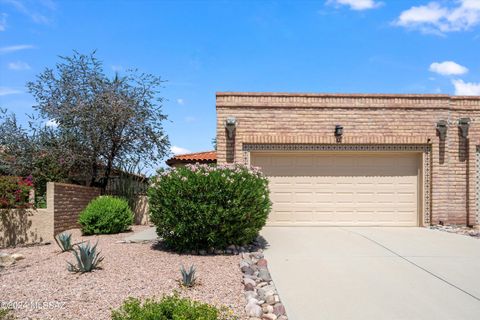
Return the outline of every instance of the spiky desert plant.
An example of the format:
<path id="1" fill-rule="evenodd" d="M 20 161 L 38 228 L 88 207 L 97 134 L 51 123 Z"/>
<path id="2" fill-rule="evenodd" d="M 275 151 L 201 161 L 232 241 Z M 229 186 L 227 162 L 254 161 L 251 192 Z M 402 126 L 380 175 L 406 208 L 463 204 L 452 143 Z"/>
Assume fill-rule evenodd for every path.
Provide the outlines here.
<path id="1" fill-rule="evenodd" d="M 190 270 L 186 270 L 184 266 L 182 265 L 180 269 L 180 270 L 182 277 L 181 284 L 185 287 L 192 287 L 194 286 L 196 282 L 196 278 L 195 274 L 196 272 L 196 268 L 192 264 L 189 269 Z"/>
<path id="2" fill-rule="evenodd" d="M 90 242 L 77 245 L 77 249 L 73 249 L 73 254 L 76 260 L 76 264 L 68 262 L 68 266 L 67 267 L 70 272 L 79 272 L 81 273 L 90 272 L 95 269 L 97 269 L 99 264 L 103 261 L 104 257 L 100 256 L 100 252 L 97 251 L 98 240 L 95 245 L 91 246 Z"/>
<path id="3" fill-rule="evenodd" d="M 72 234 L 70 233 L 62 233 L 54 237 L 55 241 L 62 251 L 63 252 L 70 251 L 73 249 L 73 245 L 71 241 Z"/>

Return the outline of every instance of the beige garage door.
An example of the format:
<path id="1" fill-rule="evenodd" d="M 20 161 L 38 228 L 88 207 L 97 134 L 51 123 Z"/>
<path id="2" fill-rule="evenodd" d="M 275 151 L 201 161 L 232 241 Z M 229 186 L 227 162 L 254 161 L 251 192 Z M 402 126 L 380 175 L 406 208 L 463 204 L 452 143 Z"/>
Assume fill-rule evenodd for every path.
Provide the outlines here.
<path id="1" fill-rule="evenodd" d="M 420 155 L 407 153 L 399 154 L 380 154 L 364 153 L 350 154 L 342 153 L 336 154 L 274 153 L 251 153 L 251 164 L 262 168 L 263 172 L 269 177 L 271 197 L 273 205 L 268 224 L 273 225 L 366 226 L 418 226 L 419 198 Z"/>

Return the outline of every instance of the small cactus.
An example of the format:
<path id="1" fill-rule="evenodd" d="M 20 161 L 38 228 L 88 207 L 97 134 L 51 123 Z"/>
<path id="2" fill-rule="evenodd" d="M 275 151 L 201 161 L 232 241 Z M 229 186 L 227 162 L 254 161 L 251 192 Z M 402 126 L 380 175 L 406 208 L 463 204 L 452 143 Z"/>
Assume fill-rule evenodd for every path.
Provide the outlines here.
<path id="1" fill-rule="evenodd" d="M 74 248 L 73 247 L 71 240 L 72 234 L 70 233 L 62 233 L 54 237 L 55 241 L 62 251 L 63 252 L 70 251 Z"/>
<path id="2" fill-rule="evenodd" d="M 104 257 L 99 255 L 101 253 L 96 251 L 96 249 L 98 244 L 98 240 L 95 245 L 91 246 L 90 242 L 82 244 L 77 245 L 78 250 L 74 249 L 72 252 L 76 259 L 76 264 L 70 263 L 69 261 L 67 267 L 70 272 L 79 272 L 81 273 L 90 272 L 93 270 L 98 268 L 99 263 L 103 261 Z"/>
<path id="3" fill-rule="evenodd" d="M 192 287 L 194 286 L 196 282 L 196 278 L 195 274 L 196 272 L 196 268 L 192 264 L 189 269 L 190 270 L 186 270 L 184 266 L 182 265 L 180 270 L 182 277 L 181 284 L 185 287 Z"/>

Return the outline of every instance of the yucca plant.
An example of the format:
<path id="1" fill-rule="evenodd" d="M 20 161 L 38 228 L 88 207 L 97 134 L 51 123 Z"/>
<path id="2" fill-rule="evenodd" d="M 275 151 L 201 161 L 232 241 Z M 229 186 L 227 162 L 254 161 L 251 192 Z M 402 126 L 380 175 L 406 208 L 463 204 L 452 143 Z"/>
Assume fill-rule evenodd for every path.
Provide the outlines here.
<path id="1" fill-rule="evenodd" d="M 70 233 L 62 233 L 54 237 L 55 241 L 62 251 L 63 252 L 70 251 L 73 249 L 73 245 L 71 241 L 72 234 Z"/>
<path id="2" fill-rule="evenodd" d="M 73 249 L 73 254 L 76 259 L 76 264 L 68 262 L 68 266 L 67 267 L 70 272 L 79 272 L 81 273 L 90 272 L 95 269 L 97 269 L 99 264 L 103 261 L 104 257 L 99 255 L 101 254 L 96 249 L 98 244 L 98 240 L 95 245 L 91 246 L 90 242 L 77 245 L 77 249 Z"/>
<path id="3" fill-rule="evenodd" d="M 189 269 L 190 270 L 186 270 L 184 266 L 182 265 L 180 269 L 180 270 L 182 277 L 181 284 L 185 287 L 192 287 L 194 286 L 196 282 L 196 278 L 195 274 L 196 272 L 196 268 L 192 264 Z"/>

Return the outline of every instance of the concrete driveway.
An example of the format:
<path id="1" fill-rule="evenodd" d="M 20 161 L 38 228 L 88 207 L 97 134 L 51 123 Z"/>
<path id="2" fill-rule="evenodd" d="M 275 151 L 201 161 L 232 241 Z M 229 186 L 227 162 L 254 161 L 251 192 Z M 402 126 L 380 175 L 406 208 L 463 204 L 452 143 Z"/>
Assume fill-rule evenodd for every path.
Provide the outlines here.
<path id="1" fill-rule="evenodd" d="M 421 228 L 386 228 L 370 227 L 366 228 L 314 227 L 266 227 L 261 232 L 270 245 L 265 251 L 273 279 L 291 320 L 340 320 L 344 319 L 367 320 L 383 319 L 394 320 L 398 319 L 413 320 L 421 319 L 444 320 L 480 319 L 480 240 L 465 236 Z"/>

